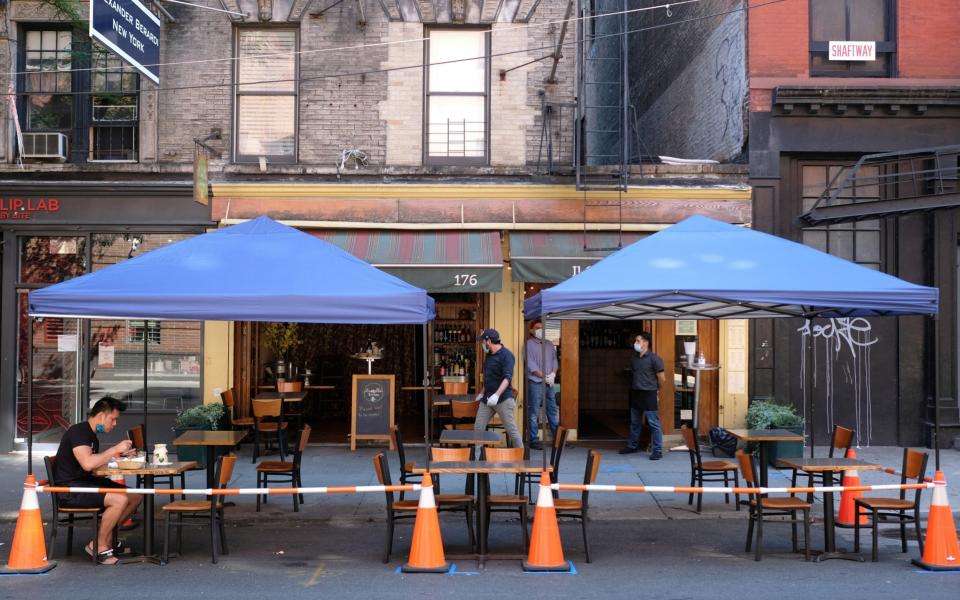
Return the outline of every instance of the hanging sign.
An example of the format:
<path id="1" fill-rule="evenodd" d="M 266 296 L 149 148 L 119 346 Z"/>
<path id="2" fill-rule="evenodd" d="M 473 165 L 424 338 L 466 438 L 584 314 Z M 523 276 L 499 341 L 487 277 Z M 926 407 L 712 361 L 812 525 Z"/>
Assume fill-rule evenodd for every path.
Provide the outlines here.
<path id="1" fill-rule="evenodd" d="M 876 60 L 876 42 L 872 41 L 829 41 L 829 60 L 834 61 L 872 61 Z"/>
<path id="2" fill-rule="evenodd" d="M 159 84 L 160 40 L 160 20 L 138 0 L 90 0 L 89 35 L 114 52 L 154 83 Z"/>

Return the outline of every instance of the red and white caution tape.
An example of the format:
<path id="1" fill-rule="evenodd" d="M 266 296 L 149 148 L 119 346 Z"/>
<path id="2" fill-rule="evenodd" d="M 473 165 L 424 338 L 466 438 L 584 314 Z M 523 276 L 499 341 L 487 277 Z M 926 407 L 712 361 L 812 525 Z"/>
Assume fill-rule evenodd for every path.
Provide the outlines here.
<path id="1" fill-rule="evenodd" d="M 848 486 L 783 487 L 701 487 L 655 486 L 608 485 L 598 484 L 552 484 L 549 488 L 559 491 L 595 491 L 649 493 L 678 493 L 683 494 L 698 493 L 737 494 L 753 495 L 760 494 L 797 494 L 830 492 L 837 493 L 845 492 L 924 489 L 931 489 L 935 487 L 945 487 L 945 484 L 931 482 L 919 484 L 891 484 Z"/>
<path id="2" fill-rule="evenodd" d="M 216 496 L 251 495 L 329 494 L 337 494 L 401 492 L 418 491 L 422 489 L 420 484 L 403 485 L 341 486 L 286 488 L 275 487 L 265 488 L 181 489 L 167 488 L 109 488 L 87 487 L 70 487 L 43 485 L 36 485 L 36 492 L 64 493 L 77 494 L 82 493 L 93 494 L 103 494 L 116 493 L 132 495 L 193 495 Z"/>

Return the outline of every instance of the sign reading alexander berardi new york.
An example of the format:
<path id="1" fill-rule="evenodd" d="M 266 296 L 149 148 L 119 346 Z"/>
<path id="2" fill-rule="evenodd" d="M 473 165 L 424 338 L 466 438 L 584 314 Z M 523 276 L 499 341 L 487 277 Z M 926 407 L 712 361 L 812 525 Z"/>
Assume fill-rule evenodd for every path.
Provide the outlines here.
<path id="1" fill-rule="evenodd" d="M 138 0 L 90 0 L 90 36 L 117 54 L 153 82 L 159 84 L 160 40 L 160 21 Z"/>

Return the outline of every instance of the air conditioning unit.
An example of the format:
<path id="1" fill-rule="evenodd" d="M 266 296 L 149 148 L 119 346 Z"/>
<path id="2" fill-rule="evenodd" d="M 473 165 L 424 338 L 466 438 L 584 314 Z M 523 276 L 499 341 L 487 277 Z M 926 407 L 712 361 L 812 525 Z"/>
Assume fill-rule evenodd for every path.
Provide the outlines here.
<path id="1" fill-rule="evenodd" d="M 46 132 L 42 133 L 23 133 L 24 158 L 35 158 L 56 159 L 62 161 L 66 161 L 67 157 L 67 137 L 64 133 Z"/>

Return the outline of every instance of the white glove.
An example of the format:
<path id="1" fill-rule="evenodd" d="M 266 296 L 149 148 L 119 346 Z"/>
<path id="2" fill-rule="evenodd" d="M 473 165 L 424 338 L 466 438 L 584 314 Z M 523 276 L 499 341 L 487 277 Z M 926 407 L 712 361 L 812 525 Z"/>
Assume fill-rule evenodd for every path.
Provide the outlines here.
<path id="1" fill-rule="evenodd" d="M 498 402 L 499 398 L 499 394 L 495 393 L 488 397 L 486 402 L 488 406 L 488 407 L 492 408 L 495 407 Z"/>
<path id="2" fill-rule="evenodd" d="M 554 373 L 550 373 L 546 375 L 545 380 L 548 386 L 553 386 L 553 385 L 555 381 L 555 375 Z"/>
<path id="3" fill-rule="evenodd" d="M 483 399 L 483 392 L 479 393 L 478 393 L 476 397 L 476 401 L 482 401 Z"/>

